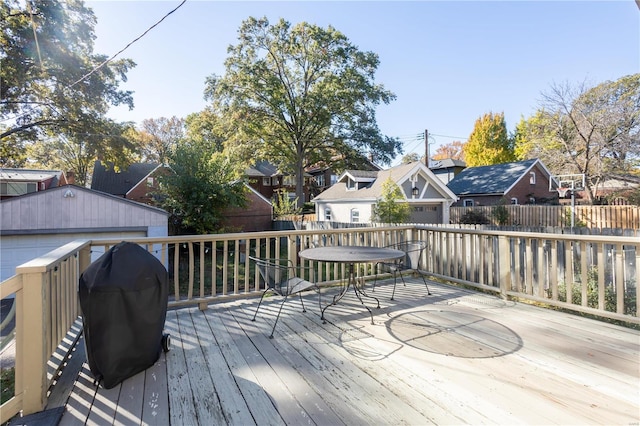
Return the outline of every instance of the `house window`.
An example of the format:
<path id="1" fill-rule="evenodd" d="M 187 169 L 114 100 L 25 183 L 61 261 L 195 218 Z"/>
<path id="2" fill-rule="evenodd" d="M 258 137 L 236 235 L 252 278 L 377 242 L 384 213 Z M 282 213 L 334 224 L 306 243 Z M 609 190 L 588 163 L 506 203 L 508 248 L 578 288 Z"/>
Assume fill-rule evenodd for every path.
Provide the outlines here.
<path id="1" fill-rule="evenodd" d="M 531 185 L 535 185 L 536 183 L 536 175 L 534 171 L 530 172 L 530 183 Z"/>
<path id="2" fill-rule="evenodd" d="M 315 176 L 315 181 L 317 186 L 322 187 L 326 186 L 325 185 L 325 176 L 323 174 Z"/>
<path id="3" fill-rule="evenodd" d="M 330 177 L 330 181 L 332 186 L 333 184 L 337 183 L 338 177 L 337 175 L 333 174 Z"/>
<path id="4" fill-rule="evenodd" d="M 346 184 L 348 190 L 355 190 L 356 188 L 356 182 L 354 180 L 350 179 L 348 179 L 347 184 L 347 186 Z"/>
<path id="5" fill-rule="evenodd" d="M 283 181 L 283 185 L 286 186 L 295 186 L 295 176 L 284 176 Z"/>
<path id="6" fill-rule="evenodd" d="M 35 192 L 37 191 L 37 183 L 13 182 L 4 182 L 0 184 L 0 195 L 8 195 L 15 196 Z"/>
<path id="7" fill-rule="evenodd" d="M 271 178 L 267 177 L 263 177 L 262 182 L 263 186 L 271 186 Z"/>
<path id="8" fill-rule="evenodd" d="M 513 199 L 512 197 L 510 201 L 512 205 L 518 205 L 518 199 L 514 197 Z"/>
<path id="9" fill-rule="evenodd" d="M 152 177 L 147 177 L 147 180 L 146 181 L 148 186 L 153 186 L 154 184 L 154 178 Z"/>
<path id="10" fill-rule="evenodd" d="M 472 199 L 467 199 L 463 200 L 463 206 L 466 207 L 473 207 L 474 205 L 474 200 Z"/>
<path id="11" fill-rule="evenodd" d="M 359 210 L 357 209 L 351 209 L 351 222 L 354 223 L 358 223 L 360 222 L 359 217 Z"/>
<path id="12" fill-rule="evenodd" d="M 272 176 L 271 181 L 272 186 L 278 186 L 279 184 L 279 177 L 273 177 Z"/>
<path id="13" fill-rule="evenodd" d="M 324 217 L 325 221 L 331 221 L 331 209 L 329 208 L 325 208 L 324 213 Z"/>

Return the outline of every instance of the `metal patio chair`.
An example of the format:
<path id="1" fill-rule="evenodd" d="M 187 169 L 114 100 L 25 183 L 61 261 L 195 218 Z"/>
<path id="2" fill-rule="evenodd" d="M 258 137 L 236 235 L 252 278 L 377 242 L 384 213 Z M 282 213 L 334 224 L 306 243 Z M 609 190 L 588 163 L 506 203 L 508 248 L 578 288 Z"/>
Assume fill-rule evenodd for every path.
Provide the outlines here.
<path id="1" fill-rule="evenodd" d="M 275 329 L 281 312 L 285 302 L 290 295 L 298 294 L 303 308 L 302 312 L 306 312 L 301 293 L 309 289 L 313 289 L 319 292 L 319 287 L 314 283 L 297 276 L 296 270 L 290 260 L 276 259 L 265 259 L 249 256 L 250 261 L 254 262 L 265 285 L 265 289 L 262 295 L 252 321 L 255 321 L 257 315 L 265 295 L 270 291 L 276 294 L 284 297 L 277 314 L 271 333 L 270 338 L 273 338 Z M 310 268 L 299 267 L 300 270 L 310 271 L 310 278 L 314 281 L 314 271 Z"/>
<path id="2" fill-rule="evenodd" d="M 407 287 L 402 274 L 405 271 L 413 271 L 421 276 L 427 290 L 427 294 L 431 295 L 428 285 L 424 276 L 420 271 L 423 254 L 427 247 L 426 241 L 407 241 L 386 246 L 388 247 L 405 252 L 405 256 L 393 261 L 376 263 L 376 271 L 382 272 L 391 273 L 394 279 L 394 285 L 391 300 L 394 300 L 396 286 L 398 276 L 400 277 L 405 287 Z M 378 274 L 376 274 L 373 285 L 374 292 Z"/>

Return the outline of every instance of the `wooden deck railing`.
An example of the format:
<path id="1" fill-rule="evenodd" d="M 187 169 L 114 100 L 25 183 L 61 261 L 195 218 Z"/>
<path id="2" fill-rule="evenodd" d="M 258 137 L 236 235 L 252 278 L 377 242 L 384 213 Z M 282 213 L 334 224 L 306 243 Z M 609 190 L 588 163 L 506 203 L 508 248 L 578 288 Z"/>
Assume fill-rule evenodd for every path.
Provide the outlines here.
<path id="1" fill-rule="evenodd" d="M 347 269 L 343 264 L 305 262 L 298 258 L 297 253 L 306 247 L 344 245 L 385 246 L 399 241 L 420 239 L 428 242 L 430 248 L 424 253 L 423 271 L 437 278 L 497 293 L 505 297 L 515 297 L 634 324 L 640 324 L 638 316 L 640 269 L 640 240 L 636 238 L 487 231 L 407 225 L 397 226 L 324 230 L 307 230 L 128 239 L 143 246 L 168 268 L 171 288 L 169 308 L 198 305 L 203 310 L 209 304 L 232 298 L 252 297 L 260 294 L 259 275 L 249 261 L 249 256 L 288 258 L 295 265 L 316 267 L 319 284 L 328 284 L 342 279 Z M 25 415 L 42 410 L 46 404 L 46 393 L 53 375 L 46 368 L 67 331 L 78 317 L 77 284 L 80 275 L 92 261 L 121 240 L 96 239 L 71 243 L 18 267 L 14 276 L 0 284 L 0 298 L 16 294 L 16 395 L 0 407 L 0 424 L 22 410 Z M 372 265 L 360 265 L 357 275 L 365 277 L 373 274 Z"/>

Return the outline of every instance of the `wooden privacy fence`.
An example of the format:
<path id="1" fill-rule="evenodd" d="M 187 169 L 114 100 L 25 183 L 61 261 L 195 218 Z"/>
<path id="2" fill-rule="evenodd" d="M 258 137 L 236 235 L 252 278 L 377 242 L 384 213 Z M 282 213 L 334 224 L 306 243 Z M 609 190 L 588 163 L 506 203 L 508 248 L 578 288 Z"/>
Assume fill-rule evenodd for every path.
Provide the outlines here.
<path id="1" fill-rule="evenodd" d="M 465 215 L 472 214 L 486 218 L 487 222 L 494 225 L 499 225 L 494 213 L 501 208 L 506 209 L 506 222 L 501 225 L 514 226 L 525 226 L 536 227 L 540 226 L 563 227 L 571 225 L 571 219 L 573 214 L 575 226 L 600 229 L 607 228 L 640 229 L 640 206 L 619 205 L 593 206 L 564 206 L 507 205 L 503 206 L 450 207 L 450 220 L 452 224 L 463 223 Z"/>

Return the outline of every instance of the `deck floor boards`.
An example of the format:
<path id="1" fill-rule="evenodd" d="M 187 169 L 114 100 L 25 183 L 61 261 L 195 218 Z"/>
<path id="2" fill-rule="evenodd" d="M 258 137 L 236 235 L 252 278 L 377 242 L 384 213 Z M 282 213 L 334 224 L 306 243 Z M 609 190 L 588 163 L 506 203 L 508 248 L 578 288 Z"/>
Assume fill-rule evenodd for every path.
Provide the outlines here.
<path id="1" fill-rule="evenodd" d="M 398 284 L 394 301 L 389 300 L 392 289 L 389 281 L 379 282 L 373 294 L 380 299 L 381 308 L 376 309 L 374 300 L 365 300 L 375 316 L 372 326 L 368 312 L 350 292 L 340 303 L 325 310 L 326 325 L 320 319 L 317 296 L 305 294 L 306 313 L 302 313 L 298 298 L 286 301 L 273 340 L 268 337 L 282 298 L 266 297 L 255 322 L 251 321 L 259 299 L 239 300 L 212 305 L 205 311 L 182 309 L 167 312 L 166 331 L 171 334 L 172 347 L 154 366 L 110 390 L 95 387 L 86 361 L 77 375 L 60 424 L 249 425 L 488 424 L 637 424 L 640 420 L 640 331 L 430 282 L 431 296 L 427 296 L 421 279 L 407 279 L 407 287 Z"/>

